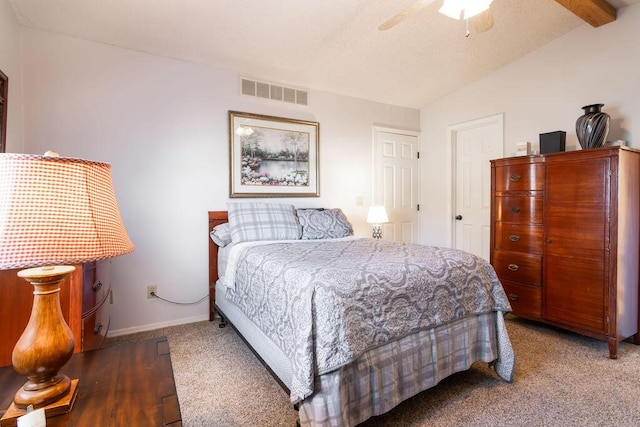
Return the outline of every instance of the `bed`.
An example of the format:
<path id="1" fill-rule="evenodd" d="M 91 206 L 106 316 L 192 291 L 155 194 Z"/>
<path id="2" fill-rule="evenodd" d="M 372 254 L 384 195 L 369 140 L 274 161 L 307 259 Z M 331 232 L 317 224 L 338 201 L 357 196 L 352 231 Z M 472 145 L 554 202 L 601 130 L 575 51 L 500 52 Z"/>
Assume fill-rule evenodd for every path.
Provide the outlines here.
<path id="1" fill-rule="evenodd" d="M 394 243 L 377 239 L 353 237 L 350 225 L 339 209 L 297 210 L 291 205 L 262 203 L 229 203 L 229 211 L 209 211 L 209 283 L 210 321 L 219 313 L 222 325 L 231 324 L 289 395 L 303 426 L 354 426 L 373 416 L 385 413 L 403 401 L 435 385 L 448 376 L 468 369 L 474 362 L 485 362 L 494 367 L 498 376 L 511 383 L 516 360 L 502 319 L 510 306 L 493 268 L 485 261 L 470 254 L 452 249 Z M 285 219 L 273 220 L 283 212 Z"/>

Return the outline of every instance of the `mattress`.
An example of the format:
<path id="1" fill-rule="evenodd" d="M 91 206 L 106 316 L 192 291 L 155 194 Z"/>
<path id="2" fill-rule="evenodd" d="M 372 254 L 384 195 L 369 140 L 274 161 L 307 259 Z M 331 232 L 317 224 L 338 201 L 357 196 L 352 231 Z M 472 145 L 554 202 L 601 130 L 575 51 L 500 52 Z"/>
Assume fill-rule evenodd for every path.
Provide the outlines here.
<path id="1" fill-rule="evenodd" d="M 283 384 L 288 386 L 291 382 L 293 375 L 289 361 L 281 350 L 249 319 L 244 314 L 240 309 L 224 297 L 226 291 L 226 287 L 220 279 L 216 283 L 215 293 L 216 297 L 215 304 L 225 316 L 228 320 L 261 357 Z"/>

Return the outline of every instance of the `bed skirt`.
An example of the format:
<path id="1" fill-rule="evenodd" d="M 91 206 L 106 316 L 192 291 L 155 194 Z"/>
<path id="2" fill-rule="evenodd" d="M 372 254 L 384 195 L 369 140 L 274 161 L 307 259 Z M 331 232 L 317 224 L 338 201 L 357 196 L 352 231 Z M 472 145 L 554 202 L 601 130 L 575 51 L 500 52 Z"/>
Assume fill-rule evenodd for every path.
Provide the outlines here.
<path id="1" fill-rule="evenodd" d="M 457 321 L 450 324 L 411 335 L 368 352 L 356 361 L 335 371 L 316 378 L 316 392 L 300 404 L 300 421 L 303 426 L 332 426 L 351 427 L 371 417 L 388 412 L 403 401 L 438 384 L 441 380 L 455 373 L 469 369 L 472 363 L 480 361 L 491 363 L 495 362 L 496 372 L 507 381 L 512 381 L 514 358 L 511 346 L 504 328 L 503 313 L 490 313 Z"/>

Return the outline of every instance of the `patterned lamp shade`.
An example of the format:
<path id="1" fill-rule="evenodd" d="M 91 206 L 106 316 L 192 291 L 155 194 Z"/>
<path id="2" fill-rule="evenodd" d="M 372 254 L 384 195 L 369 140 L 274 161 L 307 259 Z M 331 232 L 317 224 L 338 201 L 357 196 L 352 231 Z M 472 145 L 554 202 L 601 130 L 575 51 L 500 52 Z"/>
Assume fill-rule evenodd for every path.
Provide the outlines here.
<path id="1" fill-rule="evenodd" d="M 78 159 L 21 154 L 4 154 L 0 155 L 0 269 L 12 269 L 62 264 L 78 264 L 118 256 L 133 251 L 134 247 L 124 227 L 115 197 L 109 164 Z"/>

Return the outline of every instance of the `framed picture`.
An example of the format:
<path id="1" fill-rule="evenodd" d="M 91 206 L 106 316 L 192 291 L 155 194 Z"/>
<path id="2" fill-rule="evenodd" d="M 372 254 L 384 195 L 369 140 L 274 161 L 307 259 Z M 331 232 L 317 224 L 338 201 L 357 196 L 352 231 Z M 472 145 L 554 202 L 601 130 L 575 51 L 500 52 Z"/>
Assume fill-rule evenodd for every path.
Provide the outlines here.
<path id="1" fill-rule="evenodd" d="M 230 198 L 246 197 L 319 197 L 319 124 L 314 122 L 233 111 L 229 111 L 230 167 Z"/>

